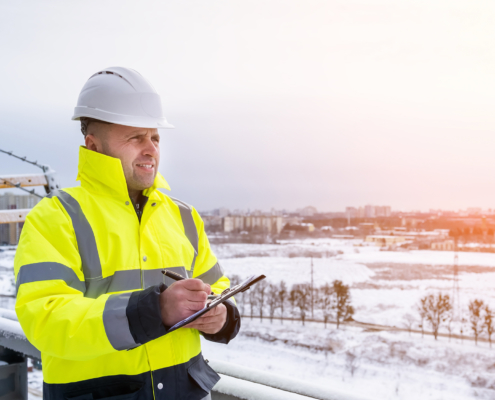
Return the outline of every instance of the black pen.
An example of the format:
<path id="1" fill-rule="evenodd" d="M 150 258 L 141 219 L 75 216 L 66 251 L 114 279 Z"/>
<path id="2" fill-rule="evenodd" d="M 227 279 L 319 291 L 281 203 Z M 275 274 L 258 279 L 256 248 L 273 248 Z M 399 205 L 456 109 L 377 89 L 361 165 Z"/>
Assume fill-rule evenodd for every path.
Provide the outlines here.
<path id="1" fill-rule="evenodd" d="M 176 273 L 171 271 L 165 270 L 163 270 L 162 273 L 166 276 L 177 281 L 183 280 L 187 278 L 185 278 L 179 274 Z M 216 294 L 212 292 L 211 291 L 211 295 L 207 298 L 210 298 L 210 296 L 216 296 Z"/>
<path id="2" fill-rule="evenodd" d="M 162 273 L 166 276 L 177 281 L 184 280 L 185 278 L 179 274 L 177 273 L 166 270 L 163 270 Z"/>

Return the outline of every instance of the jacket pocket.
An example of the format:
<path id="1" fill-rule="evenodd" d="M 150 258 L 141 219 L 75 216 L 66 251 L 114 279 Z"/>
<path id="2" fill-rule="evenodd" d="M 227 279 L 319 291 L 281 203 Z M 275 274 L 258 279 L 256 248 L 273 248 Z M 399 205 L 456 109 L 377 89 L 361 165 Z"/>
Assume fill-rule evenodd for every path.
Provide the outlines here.
<path id="1" fill-rule="evenodd" d="M 220 380 L 220 376 L 207 364 L 201 355 L 196 361 L 188 367 L 187 371 L 189 375 L 204 392 L 208 394 L 216 383 Z"/>
<path id="2" fill-rule="evenodd" d="M 65 398 L 68 400 L 139 400 L 144 385 L 140 382 L 134 382 L 130 381 L 128 382 L 123 382 L 89 388 L 85 391 L 66 393 Z"/>

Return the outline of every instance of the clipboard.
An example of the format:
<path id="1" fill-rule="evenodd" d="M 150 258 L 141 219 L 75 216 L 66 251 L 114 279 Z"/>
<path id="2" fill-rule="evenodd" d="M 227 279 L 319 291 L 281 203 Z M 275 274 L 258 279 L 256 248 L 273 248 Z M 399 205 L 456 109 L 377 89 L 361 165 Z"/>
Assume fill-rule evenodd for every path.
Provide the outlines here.
<path id="1" fill-rule="evenodd" d="M 213 308 L 223 303 L 231 297 L 238 293 L 243 292 L 247 290 L 252 286 L 267 277 L 264 275 L 253 275 L 234 287 L 225 289 L 219 296 L 217 296 L 201 310 L 195 313 L 181 321 L 172 326 L 166 333 L 167 334 L 180 328 L 194 321 L 209 311 Z"/>

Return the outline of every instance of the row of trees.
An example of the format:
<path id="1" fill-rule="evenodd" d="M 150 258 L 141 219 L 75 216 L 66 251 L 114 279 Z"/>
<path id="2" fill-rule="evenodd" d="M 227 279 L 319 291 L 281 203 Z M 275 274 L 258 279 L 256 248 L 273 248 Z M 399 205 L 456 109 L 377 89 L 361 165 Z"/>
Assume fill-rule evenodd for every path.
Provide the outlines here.
<path id="1" fill-rule="evenodd" d="M 474 336 L 476 344 L 480 335 L 486 332 L 491 348 L 492 342 L 492 335 L 495 329 L 495 310 L 482 300 L 478 299 L 471 300 L 468 305 L 468 319 L 462 318 L 456 322 L 452 303 L 450 295 L 440 293 L 423 296 L 417 305 L 417 309 L 420 322 L 419 326 L 424 334 L 424 327 L 425 323 L 429 325 L 436 340 L 437 340 L 439 331 L 444 326 L 449 333 L 449 339 L 452 334 L 456 323 L 460 324 L 460 333 L 462 337 L 464 324 L 467 323 Z M 410 315 L 406 315 L 405 320 L 410 331 L 415 321 L 414 317 Z"/>
<path id="2" fill-rule="evenodd" d="M 281 317 L 282 324 L 285 317 L 297 318 L 304 324 L 309 314 L 313 320 L 315 315 L 326 324 L 330 321 L 335 321 L 338 329 L 343 321 L 351 320 L 355 310 L 352 306 L 349 286 L 338 280 L 316 287 L 308 283 L 295 284 L 289 289 L 284 281 L 277 284 L 269 283 L 263 280 L 246 292 L 238 294 L 236 298 L 241 315 L 249 315 L 252 319 L 256 314 L 262 320 L 264 316 L 269 318 L 272 323 L 274 317 Z M 233 286 L 241 281 L 238 275 L 233 275 L 231 281 Z"/>

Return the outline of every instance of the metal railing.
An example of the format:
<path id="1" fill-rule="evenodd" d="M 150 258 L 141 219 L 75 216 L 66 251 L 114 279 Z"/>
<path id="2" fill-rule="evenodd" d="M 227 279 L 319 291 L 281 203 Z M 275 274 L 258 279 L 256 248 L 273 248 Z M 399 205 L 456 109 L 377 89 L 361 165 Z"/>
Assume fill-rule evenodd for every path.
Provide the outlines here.
<path id="1" fill-rule="evenodd" d="M 222 378 L 214 387 L 211 394 L 212 400 L 302 400 L 306 399 L 333 400 L 365 400 L 364 398 L 354 396 L 302 381 L 259 370 L 217 360 L 210 360 L 209 364 Z M 27 400 L 27 372 L 26 357 L 31 358 L 36 361 L 41 361 L 41 354 L 26 338 L 13 310 L 0 309 L 0 400 Z"/>

